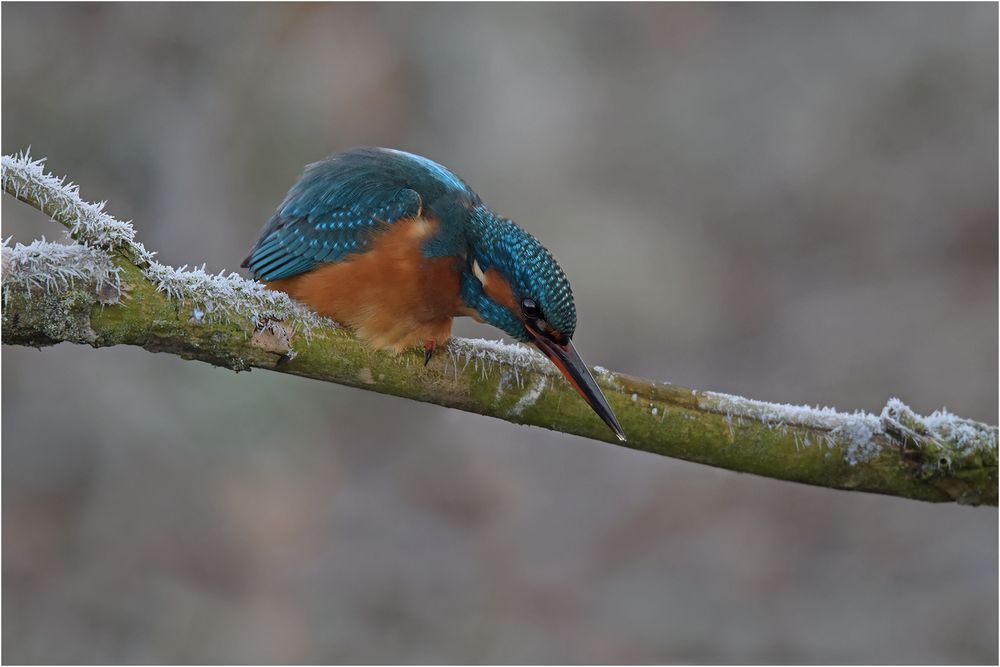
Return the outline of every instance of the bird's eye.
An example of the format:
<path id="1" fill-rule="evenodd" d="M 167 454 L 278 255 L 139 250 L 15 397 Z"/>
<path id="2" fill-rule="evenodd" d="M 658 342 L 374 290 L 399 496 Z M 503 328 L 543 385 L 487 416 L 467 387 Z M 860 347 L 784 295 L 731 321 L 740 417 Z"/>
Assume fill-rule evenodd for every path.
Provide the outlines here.
<path id="1" fill-rule="evenodd" d="M 521 301 L 522 311 L 526 317 L 536 319 L 541 317 L 541 311 L 534 299 L 526 298 Z"/>

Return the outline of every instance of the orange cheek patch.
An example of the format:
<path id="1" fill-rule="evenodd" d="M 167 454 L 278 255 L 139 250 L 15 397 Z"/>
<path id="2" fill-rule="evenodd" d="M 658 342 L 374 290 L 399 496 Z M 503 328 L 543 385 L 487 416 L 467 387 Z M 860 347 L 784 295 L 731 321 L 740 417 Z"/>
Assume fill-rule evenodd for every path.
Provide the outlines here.
<path id="1" fill-rule="evenodd" d="M 484 273 L 483 287 L 486 294 L 495 302 L 506 307 L 516 314 L 520 317 L 520 310 L 517 306 L 511 287 L 504 277 L 494 268 L 492 267 Z"/>

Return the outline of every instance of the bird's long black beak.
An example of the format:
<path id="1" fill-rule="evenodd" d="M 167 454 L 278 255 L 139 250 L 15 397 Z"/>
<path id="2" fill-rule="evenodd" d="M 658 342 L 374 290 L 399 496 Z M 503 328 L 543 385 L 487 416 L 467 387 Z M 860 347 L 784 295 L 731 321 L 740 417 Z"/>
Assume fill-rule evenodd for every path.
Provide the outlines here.
<path id="1" fill-rule="evenodd" d="M 528 330 L 532 335 L 536 345 L 556 366 L 574 388 L 597 414 L 614 432 L 620 441 L 625 442 L 626 438 L 622 428 L 593 376 L 577 352 L 571 340 L 567 340 L 566 344 L 559 344 L 529 326 Z"/>

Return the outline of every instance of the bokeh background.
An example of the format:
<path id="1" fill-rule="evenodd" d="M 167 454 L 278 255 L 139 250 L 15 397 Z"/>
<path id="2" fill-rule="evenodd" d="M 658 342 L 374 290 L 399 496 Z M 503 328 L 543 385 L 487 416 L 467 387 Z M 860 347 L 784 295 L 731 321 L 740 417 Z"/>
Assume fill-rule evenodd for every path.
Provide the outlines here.
<path id="1" fill-rule="evenodd" d="M 997 5 L 991 4 L 759 5 L 4 4 L 2 14 L 3 152 L 30 147 L 120 218 L 134 220 L 144 243 L 168 263 L 234 269 L 303 165 L 353 145 L 386 145 L 422 153 L 457 170 L 497 210 L 517 220 L 552 249 L 573 281 L 580 318 L 577 344 L 589 362 L 697 388 L 876 412 L 894 394 L 924 413 L 940 407 L 995 424 L 998 419 Z M 716 470 L 431 406 L 266 372 L 234 373 L 136 349 L 3 349 L 3 661 L 8 662 L 500 662 L 997 663 L 998 541 L 996 510 L 934 505 L 794 485 Z M 60 232 L 39 214 L 4 196 L 2 233 L 19 241 Z M 466 322 L 460 334 L 495 335 Z"/>

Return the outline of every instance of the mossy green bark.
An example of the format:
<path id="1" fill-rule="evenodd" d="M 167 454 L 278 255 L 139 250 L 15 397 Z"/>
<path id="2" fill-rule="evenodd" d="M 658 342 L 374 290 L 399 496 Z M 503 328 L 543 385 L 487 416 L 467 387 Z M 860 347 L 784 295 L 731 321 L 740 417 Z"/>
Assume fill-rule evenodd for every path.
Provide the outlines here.
<path id="1" fill-rule="evenodd" d="M 271 322 L 260 330 L 248 321 L 211 319 L 194 304 L 167 297 L 147 281 L 140 270 L 121 258 L 123 297 L 118 304 L 102 304 L 94 286 L 83 284 L 48 293 L 15 285 L 4 285 L 3 343 L 40 346 L 66 341 L 96 346 L 135 345 L 240 371 L 258 368 L 304 376 L 440 405 L 607 442 L 621 444 L 556 372 L 540 364 L 497 361 L 475 351 L 475 345 L 453 346 L 441 351 L 426 368 L 418 351 L 394 355 L 364 347 L 345 329 L 314 325 L 309 334 L 295 332 L 291 322 Z M 625 447 L 742 472 L 832 488 L 858 490 L 929 501 L 997 505 L 997 465 L 995 429 L 982 424 L 985 446 L 960 448 L 928 437 L 917 443 L 886 431 L 872 434 L 866 459 L 852 462 L 847 450 L 858 445 L 835 428 L 791 421 L 778 423 L 736 403 L 722 409 L 710 394 L 602 370 L 594 372 L 629 437 Z"/>

